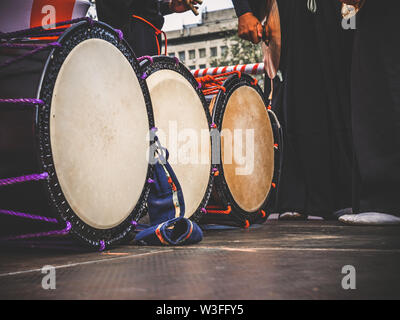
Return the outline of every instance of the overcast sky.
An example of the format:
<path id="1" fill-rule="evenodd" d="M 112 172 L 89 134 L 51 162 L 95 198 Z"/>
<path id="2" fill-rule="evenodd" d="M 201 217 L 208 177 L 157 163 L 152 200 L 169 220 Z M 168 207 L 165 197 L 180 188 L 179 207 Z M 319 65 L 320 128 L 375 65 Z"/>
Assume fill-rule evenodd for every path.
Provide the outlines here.
<path id="1" fill-rule="evenodd" d="M 163 28 L 164 31 L 174 30 L 181 29 L 184 24 L 191 24 L 199 22 L 201 16 L 200 14 L 197 18 L 191 11 L 179 14 L 174 14 L 166 16 L 165 24 Z M 207 11 L 213 11 L 233 7 L 231 0 L 204 0 L 200 10 L 207 8 Z"/>

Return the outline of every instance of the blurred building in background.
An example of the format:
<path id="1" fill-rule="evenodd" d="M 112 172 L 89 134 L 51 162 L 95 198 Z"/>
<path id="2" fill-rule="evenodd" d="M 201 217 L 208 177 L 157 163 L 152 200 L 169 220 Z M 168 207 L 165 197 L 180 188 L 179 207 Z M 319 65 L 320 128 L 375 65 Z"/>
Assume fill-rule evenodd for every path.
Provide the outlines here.
<path id="1" fill-rule="evenodd" d="M 182 30 L 167 31 L 167 46 L 169 55 L 178 57 L 189 69 L 196 69 L 210 67 L 211 62 L 227 54 L 229 43 L 228 39 L 234 35 L 237 31 L 237 19 L 234 8 L 208 12 L 203 10 L 202 14 L 202 18 L 200 23 L 192 25 L 185 25 Z"/>

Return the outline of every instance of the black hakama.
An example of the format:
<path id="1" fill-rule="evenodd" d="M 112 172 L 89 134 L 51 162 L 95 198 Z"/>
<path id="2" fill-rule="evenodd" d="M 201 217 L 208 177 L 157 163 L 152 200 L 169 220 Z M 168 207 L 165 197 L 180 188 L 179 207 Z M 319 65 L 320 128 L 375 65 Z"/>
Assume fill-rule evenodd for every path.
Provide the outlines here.
<path id="1" fill-rule="evenodd" d="M 353 156 L 351 134 L 350 103 L 350 75 L 353 32 L 344 30 L 341 23 L 340 4 L 337 0 L 317 0 L 317 11 L 313 14 L 307 7 L 307 0 L 278 0 L 282 27 L 282 56 L 280 68 L 283 76 L 283 83 L 277 76 L 274 80 L 274 95 L 272 103 L 273 110 L 277 113 L 284 130 L 284 157 L 277 201 L 277 212 L 297 212 L 307 215 L 314 215 L 329 218 L 335 211 L 350 207 L 352 202 L 352 160 Z"/>
<path id="2" fill-rule="evenodd" d="M 359 171 L 359 201 L 354 205 L 359 207 L 361 212 L 374 212 L 385 213 L 400 216 L 400 34 L 400 22 L 399 18 L 400 6 L 398 0 L 380 1 L 368 0 L 357 16 L 356 21 L 357 29 L 355 39 L 352 74 L 352 112 L 354 143 L 355 152 Z"/>

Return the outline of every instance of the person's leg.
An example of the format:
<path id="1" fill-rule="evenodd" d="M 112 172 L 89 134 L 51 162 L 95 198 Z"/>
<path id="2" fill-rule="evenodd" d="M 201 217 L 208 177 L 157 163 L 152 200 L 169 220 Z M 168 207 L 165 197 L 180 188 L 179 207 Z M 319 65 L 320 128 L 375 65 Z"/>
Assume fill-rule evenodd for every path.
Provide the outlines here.
<path id="1" fill-rule="evenodd" d="M 400 23 L 397 17 L 399 6 L 398 1 L 392 0 L 386 2 L 384 6 L 374 1 L 368 1 L 357 17 L 357 28 L 353 59 L 352 82 L 352 108 L 354 145 L 358 163 L 360 179 L 360 197 L 359 201 L 360 215 L 343 215 L 340 220 L 346 223 L 365 224 L 385 224 L 400 223 L 400 203 L 399 189 L 400 183 L 400 46 L 398 40 L 398 30 L 400 30 Z"/>

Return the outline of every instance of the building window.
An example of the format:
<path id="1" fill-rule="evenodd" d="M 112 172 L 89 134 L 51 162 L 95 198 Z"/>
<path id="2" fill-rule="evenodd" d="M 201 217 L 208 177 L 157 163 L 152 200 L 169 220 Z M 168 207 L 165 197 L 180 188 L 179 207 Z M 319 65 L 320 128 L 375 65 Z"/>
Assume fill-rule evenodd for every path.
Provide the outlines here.
<path id="1" fill-rule="evenodd" d="M 204 64 L 202 64 L 200 65 L 199 66 L 200 69 L 205 69 L 206 67 L 206 65 Z"/>
<path id="2" fill-rule="evenodd" d="M 226 46 L 221 46 L 221 55 L 224 56 L 228 53 L 228 47 Z"/>
<path id="3" fill-rule="evenodd" d="M 173 52 L 171 53 L 167 54 L 171 57 L 175 57 L 175 52 Z"/>
<path id="4" fill-rule="evenodd" d="M 196 66 L 194 65 L 192 65 L 190 66 L 189 67 L 190 70 L 195 70 L 196 68 Z"/>
<path id="5" fill-rule="evenodd" d="M 202 58 L 206 57 L 206 49 L 202 48 L 204 49 L 199 49 L 199 54 L 200 58 Z"/>
<path id="6" fill-rule="evenodd" d="M 214 47 L 210 48 L 211 57 L 216 57 L 217 55 L 217 47 Z"/>
<path id="7" fill-rule="evenodd" d="M 192 60 L 196 58 L 195 50 L 189 50 L 189 59 L 193 59 Z"/>
<path id="8" fill-rule="evenodd" d="M 184 61 L 185 61 L 186 58 L 185 51 L 181 51 L 180 53 L 179 51 L 179 60 Z"/>

